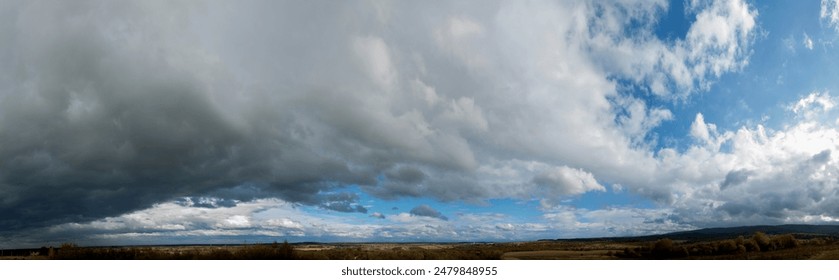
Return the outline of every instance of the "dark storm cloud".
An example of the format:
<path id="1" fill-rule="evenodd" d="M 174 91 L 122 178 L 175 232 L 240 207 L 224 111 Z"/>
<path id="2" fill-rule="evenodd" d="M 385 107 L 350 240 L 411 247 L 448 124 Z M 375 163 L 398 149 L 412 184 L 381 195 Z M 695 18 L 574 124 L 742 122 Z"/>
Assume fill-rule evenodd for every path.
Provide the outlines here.
<path id="1" fill-rule="evenodd" d="M 418 206 L 411 209 L 409 213 L 412 215 L 417 216 L 430 217 L 440 219 L 446 221 L 448 220 L 448 218 L 438 211 L 427 205 L 422 204 Z"/>
<path id="2" fill-rule="evenodd" d="M 52 2 L 26 2 L 7 4 L 18 12 L 2 19 L 0 58 L 6 67 L 0 70 L 7 77 L 0 91 L 0 230 L 13 230 L 67 222 L 81 222 L 120 214 L 148 207 L 155 203 L 185 196 L 212 194 L 220 196 L 221 206 L 231 199 L 277 196 L 288 200 L 340 211 L 367 212 L 364 208 L 334 196 L 320 194 L 345 184 L 369 184 L 375 181 L 375 173 L 352 169 L 346 160 L 323 154 L 312 143 L 312 132 L 299 122 L 293 112 L 269 99 L 246 100 L 234 98 L 235 84 L 224 71 L 190 48 L 188 41 L 194 39 L 185 33 L 185 7 L 136 2 L 81 1 L 74 3 Z"/>

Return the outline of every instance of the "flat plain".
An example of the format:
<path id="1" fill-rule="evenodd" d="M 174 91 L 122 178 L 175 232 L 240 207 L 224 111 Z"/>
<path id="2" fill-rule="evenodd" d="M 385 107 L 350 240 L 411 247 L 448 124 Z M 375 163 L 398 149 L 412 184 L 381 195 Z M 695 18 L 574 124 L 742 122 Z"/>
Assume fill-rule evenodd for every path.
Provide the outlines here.
<path id="1" fill-rule="evenodd" d="M 794 260 L 817 259 L 839 260 L 839 239 L 832 235 L 805 233 L 768 234 L 759 231 L 752 234 L 726 238 L 730 234 L 702 235 L 675 235 L 620 238 L 549 240 L 525 242 L 477 243 L 304 243 L 290 244 L 286 242 L 266 244 L 226 245 L 142 246 L 118 247 L 81 247 L 68 243 L 56 248 L 45 247 L 34 249 L 2 250 L 0 259 L 88 259 L 99 260 L 122 259 L 206 260 L 227 259 L 251 260 L 270 259 L 331 260 L 552 260 L 607 260 L 662 259 L 698 260 L 705 259 L 727 260 L 746 259 L 771 259 Z M 671 239 L 671 237 L 688 237 L 684 239 Z"/>

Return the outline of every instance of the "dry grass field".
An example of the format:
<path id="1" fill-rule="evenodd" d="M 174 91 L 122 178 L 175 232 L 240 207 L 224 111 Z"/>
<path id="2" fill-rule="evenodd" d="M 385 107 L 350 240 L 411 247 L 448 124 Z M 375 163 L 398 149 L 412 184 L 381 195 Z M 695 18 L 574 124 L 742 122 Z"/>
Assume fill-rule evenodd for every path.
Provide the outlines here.
<path id="1" fill-rule="evenodd" d="M 294 244 L 282 243 L 247 245 L 231 245 L 106 247 L 79 247 L 68 243 L 58 248 L 43 248 L 27 250 L 4 250 L 0 259 L 88 259 L 99 260 L 122 259 L 158 259 L 175 260 L 230 259 L 249 260 L 272 259 L 331 260 L 483 260 L 492 259 L 515 260 L 614 260 L 637 259 L 712 259 L 723 260 L 746 259 L 776 259 L 791 260 L 820 259 L 839 260 L 839 240 L 826 236 L 801 235 L 789 234 L 769 235 L 758 232 L 751 236 L 741 236 L 731 239 L 701 240 L 672 240 L 665 238 L 654 240 L 568 240 L 500 243 L 314 243 Z"/>

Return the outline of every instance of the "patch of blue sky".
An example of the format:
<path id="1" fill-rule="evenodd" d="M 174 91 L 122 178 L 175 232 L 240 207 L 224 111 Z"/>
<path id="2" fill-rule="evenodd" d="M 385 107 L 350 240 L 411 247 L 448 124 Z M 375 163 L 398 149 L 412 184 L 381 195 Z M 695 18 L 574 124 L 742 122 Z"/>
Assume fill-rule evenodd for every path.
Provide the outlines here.
<path id="1" fill-rule="evenodd" d="M 619 82 L 621 90 L 631 92 L 633 96 L 643 99 L 650 108 L 661 107 L 669 109 L 673 115 L 673 119 L 662 123 L 651 131 L 650 136 L 655 138 L 654 151 L 664 148 L 673 148 L 682 152 L 694 142 L 689 135 L 691 125 L 698 113 L 702 113 L 706 123 L 715 123 L 719 132 L 736 130 L 743 126 L 752 127 L 761 124 L 771 129 L 780 129 L 792 120 L 793 115 L 787 110 L 787 106 L 812 92 L 839 92 L 839 67 L 835 67 L 835 61 L 839 61 L 839 53 L 835 52 L 836 32 L 819 19 L 820 1 L 796 1 L 790 2 L 752 3 L 761 11 L 757 19 L 760 27 L 750 51 L 748 64 L 740 72 L 729 72 L 714 80 L 707 91 L 698 90 L 683 102 L 662 100 L 624 82 Z M 685 15 L 683 1 L 670 2 L 669 9 L 660 19 L 655 31 L 659 38 L 666 41 L 684 38 L 693 15 Z M 813 43 L 808 46 L 807 39 Z"/>
<path id="2" fill-rule="evenodd" d="M 645 137 L 643 142 L 655 151 L 665 148 L 671 148 L 680 151 L 684 151 L 691 143 L 683 138 L 689 135 L 691 123 L 696 114 L 695 111 L 696 104 L 690 104 L 663 99 L 652 94 L 649 90 L 633 81 L 626 79 L 612 78 L 617 85 L 617 89 L 618 93 L 625 96 L 629 96 L 643 100 L 648 109 L 659 108 L 667 109 L 671 111 L 673 118 L 669 120 L 664 120 L 656 127 L 651 130 Z M 615 114 L 616 122 L 620 118 L 627 116 L 628 112 L 622 111 Z M 617 109 L 621 106 L 615 106 Z"/>
<path id="3" fill-rule="evenodd" d="M 662 148 L 672 148 L 683 152 L 691 143 L 683 140 L 689 132 L 691 122 L 695 116 L 696 112 L 691 112 L 695 104 L 688 104 L 658 97 L 649 92 L 646 85 L 640 85 L 635 82 L 612 77 L 617 84 L 619 94 L 632 96 L 643 100 L 648 108 L 666 108 L 670 110 L 674 118 L 663 122 L 646 136 L 644 143 L 653 143 L 652 150 L 658 150 Z M 652 33 L 661 40 L 670 43 L 680 40 L 684 40 L 693 20 L 692 15 L 687 15 L 683 1 L 670 1 L 666 10 L 662 11 Z M 618 111 L 618 117 L 622 114 Z"/>
<path id="4" fill-rule="evenodd" d="M 676 0 L 668 3 L 667 10 L 661 15 L 654 31 L 656 35 L 662 40 L 669 42 L 671 42 L 684 39 L 692 23 L 689 17 L 686 18 L 684 2 L 683 0 Z"/>
<path id="5" fill-rule="evenodd" d="M 506 223 L 525 223 L 540 219 L 543 214 L 538 200 L 502 199 L 491 199 L 479 204 L 460 201 L 448 201 L 444 202 L 427 197 L 403 197 L 393 200 L 385 200 L 377 198 L 364 192 L 356 185 L 350 185 L 341 191 L 356 193 L 359 197 L 358 204 L 368 209 L 366 214 L 355 212 L 339 212 L 311 206 L 299 206 L 298 209 L 314 216 L 328 216 L 339 217 L 353 224 L 387 224 L 388 220 L 370 216 L 374 213 L 380 213 L 386 217 L 410 212 L 414 208 L 421 205 L 427 205 L 439 212 L 450 221 L 455 222 L 463 216 L 478 216 L 495 217 Z M 270 211 L 261 215 L 270 215 Z"/>
<path id="6" fill-rule="evenodd" d="M 819 18 L 819 5 L 818 1 L 804 2 L 795 2 L 772 2 L 772 6 L 760 6 L 761 13 L 758 18 L 763 30 L 756 40 L 747 66 L 741 72 L 723 75 L 714 85 L 709 92 L 695 96 L 693 102 L 700 107 L 707 122 L 716 124 L 719 129 L 734 130 L 743 125 L 752 126 L 758 123 L 777 128 L 787 123 L 791 117 L 785 107 L 813 91 L 834 91 L 837 85 L 836 78 L 839 71 L 835 65 L 838 57 L 832 45 L 834 34 L 822 27 Z M 810 50 L 805 41 L 809 38 L 812 43 Z"/>

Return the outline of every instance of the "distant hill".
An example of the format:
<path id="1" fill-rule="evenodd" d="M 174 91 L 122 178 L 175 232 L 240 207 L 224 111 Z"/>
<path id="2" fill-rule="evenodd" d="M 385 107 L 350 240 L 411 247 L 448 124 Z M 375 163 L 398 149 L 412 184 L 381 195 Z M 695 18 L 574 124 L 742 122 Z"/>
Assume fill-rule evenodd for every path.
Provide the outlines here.
<path id="1" fill-rule="evenodd" d="M 770 235 L 783 234 L 794 234 L 804 236 L 828 236 L 839 237 L 839 225 L 779 225 L 773 226 L 762 225 L 758 226 L 750 226 L 723 228 L 712 228 L 689 231 L 671 233 L 660 236 L 672 239 L 720 239 L 735 238 L 740 235 L 747 236 L 753 235 L 756 232 L 763 232 Z"/>
<path id="2" fill-rule="evenodd" d="M 823 236 L 839 237 L 839 225 L 796 225 L 776 225 L 772 226 L 768 225 L 748 226 L 720 228 L 711 228 L 654 235 L 625 237 L 599 238 L 567 239 L 556 239 L 559 240 L 567 240 L 584 241 L 588 240 L 595 241 L 653 241 L 664 238 L 668 238 L 674 240 L 689 240 L 693 241 L 710 240 L 731 239 L 741 235 L 745 237 L 751 236 L 756 232 L 761 232 L 772 235 L 783 234 L 793 234 L 800 238 L 818 237 Z"/>

